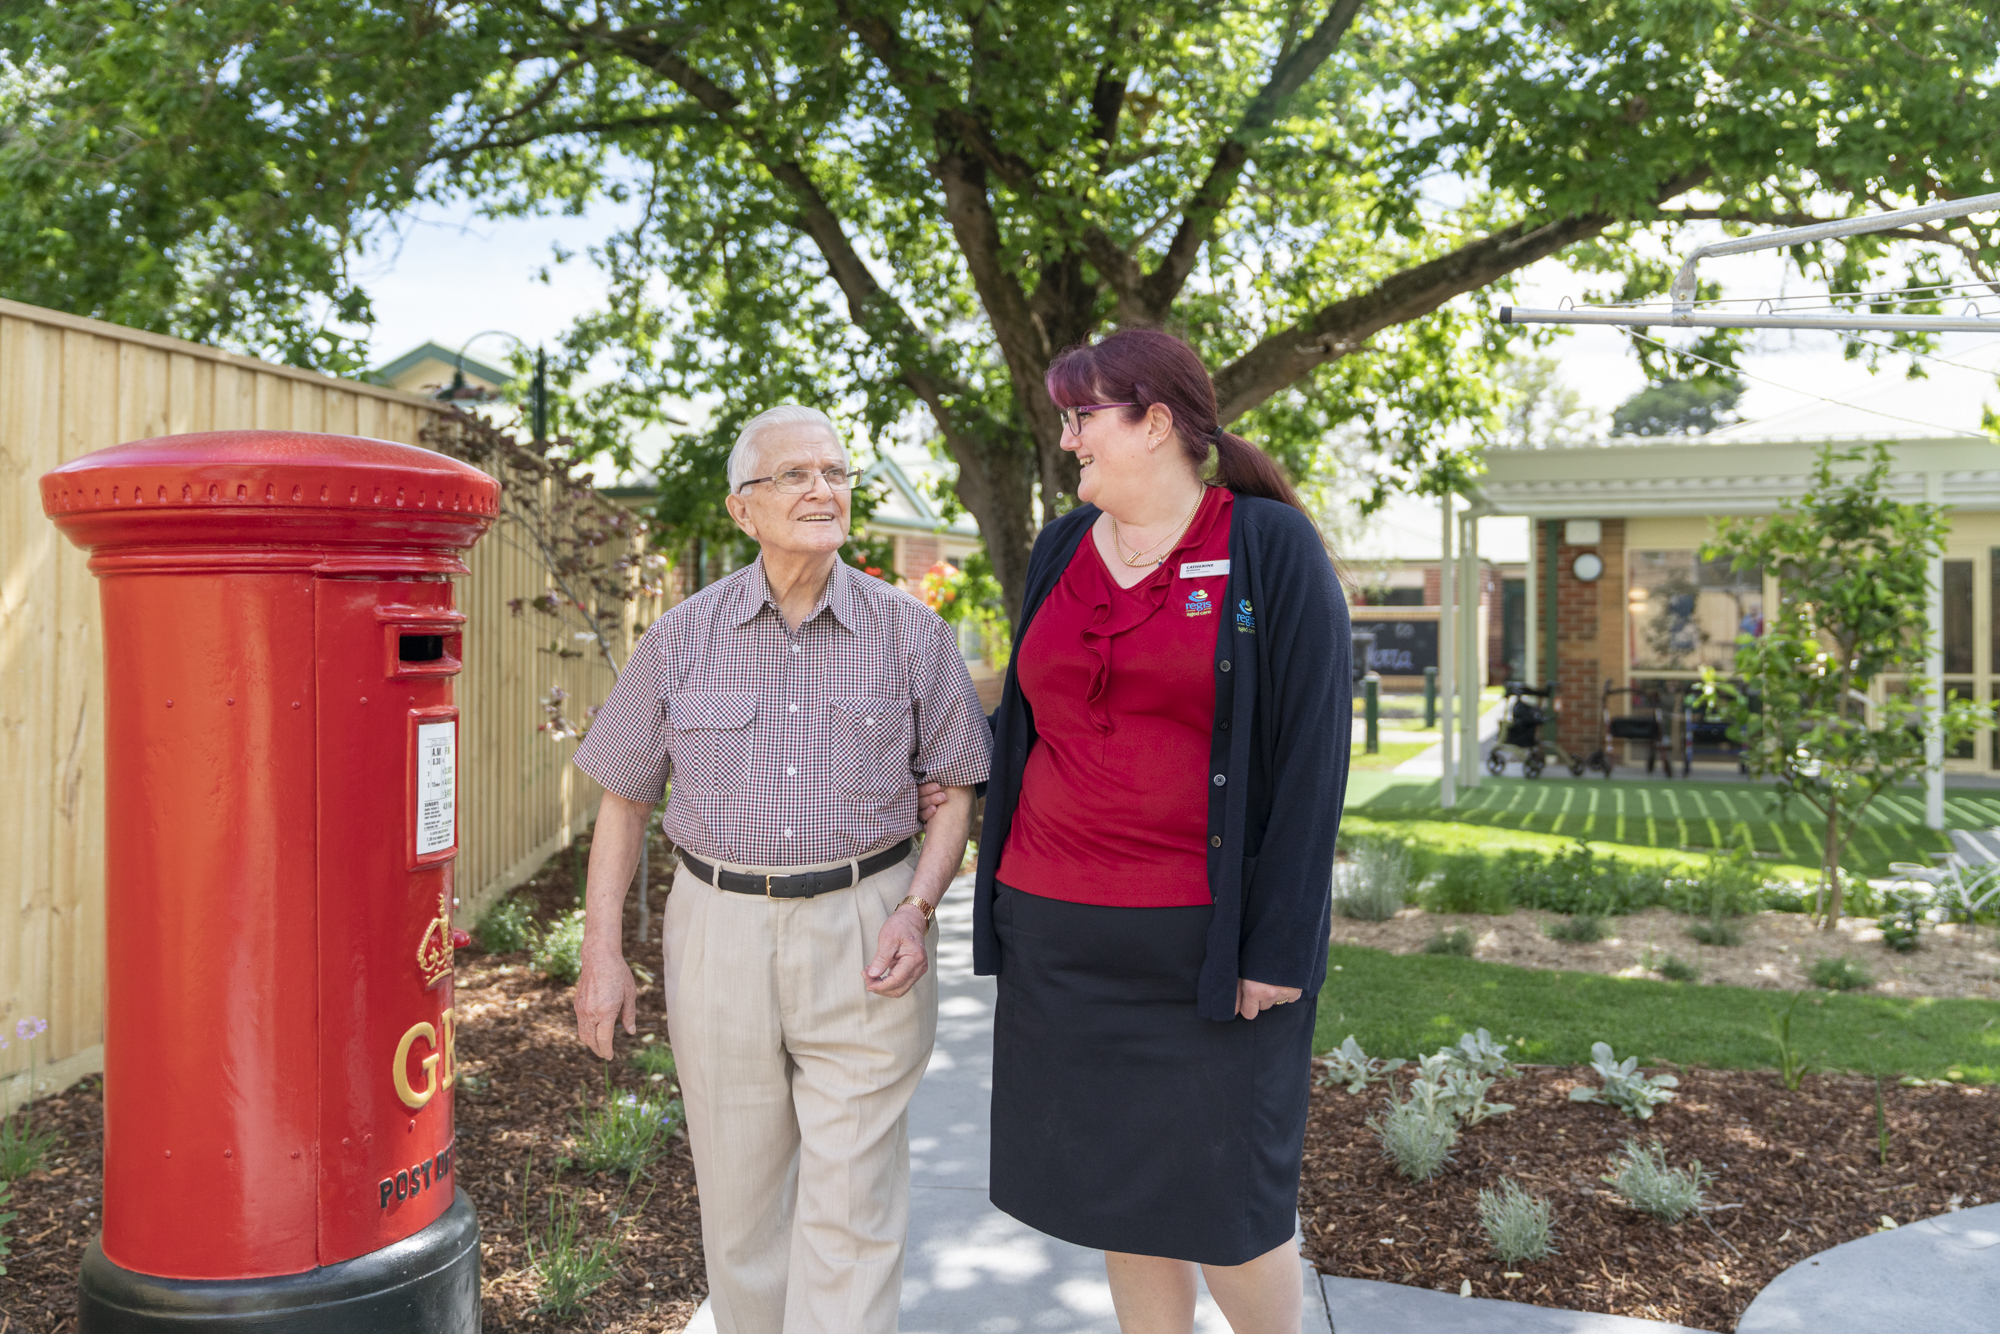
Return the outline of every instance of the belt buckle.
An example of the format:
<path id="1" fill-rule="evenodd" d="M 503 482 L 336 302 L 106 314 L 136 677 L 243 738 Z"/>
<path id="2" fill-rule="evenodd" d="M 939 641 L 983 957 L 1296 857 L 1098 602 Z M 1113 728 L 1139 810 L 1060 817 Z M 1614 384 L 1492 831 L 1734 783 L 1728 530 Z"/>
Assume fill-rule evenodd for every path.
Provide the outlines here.
<path id="1" fill-rule="evenodd" d="M 772 882 L 776 877 L 772 874 L 767 873 L 764 877 L 765 883 L 765 894 L 767 899 L 774 897 L 772 887 Z"/>

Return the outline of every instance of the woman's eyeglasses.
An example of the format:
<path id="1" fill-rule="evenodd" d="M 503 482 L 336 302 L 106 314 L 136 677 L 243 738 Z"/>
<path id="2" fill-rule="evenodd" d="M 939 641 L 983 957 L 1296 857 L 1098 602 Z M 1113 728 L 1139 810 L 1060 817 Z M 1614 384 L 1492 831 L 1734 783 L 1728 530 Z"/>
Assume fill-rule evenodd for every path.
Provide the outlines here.
<path id="1" fill-rule="evenodd" d="M 859 475 L 839 465 L 817 470 L 806 468 L 790 468 L 769 476 L 744 480 L 736 486 L 738 491 L 759 483 L 770 482 L 777 492 L 791 494 L 813 491 L 815 479 L 823 479 L 831 491 L 851 490 L 858 483 Z"/>
<path id="2" fill-rule="evenodd" d="M 1072 434 L 1079 434 L 1093 413 L 1103 410 L 1139 405 L 1132 402 L 1104 403 L 1058 409 L 1058 415 L 1064 430 Z"/>

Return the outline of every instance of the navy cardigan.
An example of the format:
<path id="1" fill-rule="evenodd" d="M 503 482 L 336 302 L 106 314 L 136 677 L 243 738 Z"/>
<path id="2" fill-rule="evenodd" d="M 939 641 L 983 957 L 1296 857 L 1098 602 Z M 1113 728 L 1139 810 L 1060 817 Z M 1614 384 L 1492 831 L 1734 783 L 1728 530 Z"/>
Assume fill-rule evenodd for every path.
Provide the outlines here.
<path id="1" fill-rule="evenodd" d="M 1197 994 L 1199 1014 L 1214 1021 L 1233 1019 L 1239 977 L 1318 993 L 1325 975 L 1331 920 L 1331 872 L 1352 744 L 1351 645 L 1346 604 L 1320 536 L 1303 513 L 1280 502 L 1238 494 L 1231 515 L 1226 613 L 1219 623 L 1215 655 L 1216 707 L 1210 766 L 1208 878 L 1215 908 Z M 974 905 L 975 972 L 994 975 L 1005 966 L 992 918 L 995 876 L 1010 830 L 1027 758 L 1038 737 L 1012 662 L 995 719 L 995 744 L 979 850 Z M 1023 644 L 1036 611 L 1055 586 L 1100 511 L 1085 504 L 1044 528 L 1033 549 L 1014 643 Z M 1117 819 L 1116 794 L 1106 794 L 1105 818 Z"/>

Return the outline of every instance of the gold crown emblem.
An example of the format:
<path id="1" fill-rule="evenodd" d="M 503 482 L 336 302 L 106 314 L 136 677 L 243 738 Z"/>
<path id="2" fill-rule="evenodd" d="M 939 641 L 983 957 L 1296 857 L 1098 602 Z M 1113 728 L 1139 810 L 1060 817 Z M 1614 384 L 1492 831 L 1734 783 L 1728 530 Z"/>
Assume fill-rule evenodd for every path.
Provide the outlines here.
<path id="1" fill-rule="evenodd" d="M 450 914 L 449 886 L 440 892 L 438 916 L 428 923 L 417 947 L 417 961 L 427 990 L 435 987 L 453 972 L 454 955 Z"/>

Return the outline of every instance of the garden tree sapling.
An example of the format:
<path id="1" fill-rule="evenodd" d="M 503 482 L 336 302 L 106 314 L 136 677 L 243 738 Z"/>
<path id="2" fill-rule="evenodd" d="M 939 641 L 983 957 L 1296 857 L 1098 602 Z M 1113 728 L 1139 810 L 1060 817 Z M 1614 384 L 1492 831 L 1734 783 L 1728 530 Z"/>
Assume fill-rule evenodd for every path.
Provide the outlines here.
<path id="1" fill-rule="evenodd" d="M 978 521 L 1011 617 L 1038 523 L 1071 505 L 1077 475 L 1042 375 L 1057 352 L 1116 323 L 1184 329 L 1215 370 L 1223 420 L 1301 475 L 1340 426 L 1365 439 L 1375 491 L 1460 485 L 1513 395 L 1484 372 L 1546 334 L 1501 328 L 1478 293 L 1553 255 L 1608 278 L 1616 299 L 1663 292 L 1672 270 L 1651 256 L 1687 222 L 1782 225 L 1987 189 L 2000 35 L 1968 0 L 1774 0 L 1751 9 L 1704 0 L 1293 0 L 1276 4 L 922 6 L 875 0 L 638 0 L 578 5 L 486 0 L 367 6 L 333 0 L 72 0 L 0 8 L 0 291 L 14 298 L 349 374 L 365 364 L 370 305 L 358 263 L 429 207 L 502 217 L 618 206 L 618 230 L 591 254 L 608 278 L 608 300 L 567 332 L 550 377 L 580 450 L 632 464 L 633 426 L 666 422 L 671 403 L 820 403 L 879 434 L 917 414 L 956 468 L 956 493 Z M 2000 259 L 1992 232 L 1973 224 L 1791 249 L 1786 261 L 1844 292 L 1880 284 L 1895 245 L 1909 285 Z M 663 484 L 712 488 L 721 422 L 677 445 Z M 1735 342 L 1724 333 L 1699 345 L 1727 363 Z M 607 362 L 617 373 L 582 389 L 584 367 Z M 1674 360 L 1640 349 L 1659 379 Z"/>
<path id="2" fill-rule="evenodd" d="M 1843 909 L 1841 858 L 1859 820 L 1882 793 L 1927 771 L 1926 727 L 1940 731 L 1945 753 L 1992 722 L 1990 710 L 1969 699 L 1932 700 L 1924 668 L 1930 562 L 1941 552 L 1949 525 L 1941 505 L 1896 500 L 1889 492 L 1890 455 L 1885 444 L 1867 449 L 1821 448 L 1807 492 L 1766 518 L 1722 519 L 1703 559 L 1728 559 L 1734 572 L 1762 570 L 1779 581 L 1778 605 L 1760 636 L 1738 636 L 1732 681 L 1705 667 L 1700 694 L 1707 707 L 1726 719 L 1751 777 L 1775 779 L 1781 811 L 1802 803 L 1822 821 L 1822 928 L 1833 930 Z M 1890 676 L 1903 678 L 1898 690 L 1876 704 L 1870 692 Z"/>

